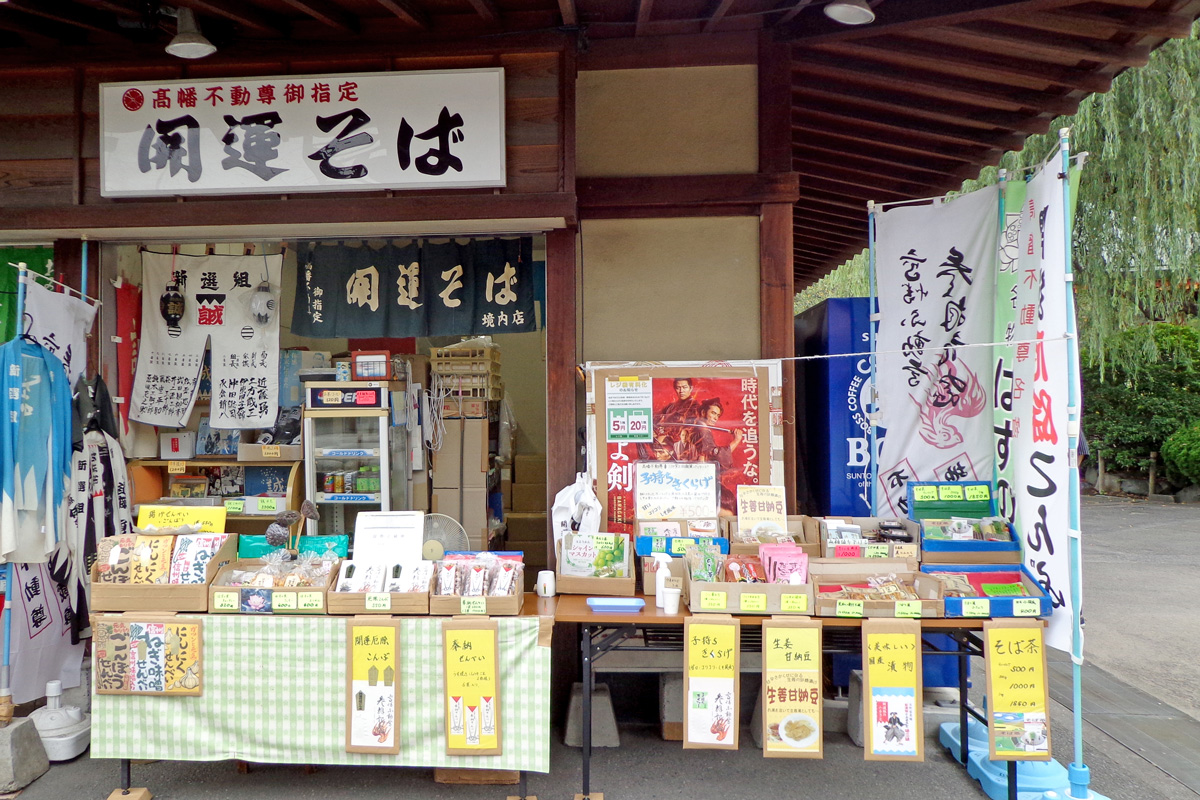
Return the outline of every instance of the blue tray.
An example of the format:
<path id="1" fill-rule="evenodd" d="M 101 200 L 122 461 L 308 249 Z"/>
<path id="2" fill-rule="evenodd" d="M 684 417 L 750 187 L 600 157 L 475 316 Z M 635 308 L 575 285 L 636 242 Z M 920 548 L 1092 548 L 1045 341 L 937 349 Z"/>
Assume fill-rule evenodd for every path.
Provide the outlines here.
<path id="1" fill-rule="evenodd" d="M 640 598 L 614 597 L 589 597 L 586 602 L 592 611 L 612 613 L 637 613 L 641 611 L 645 604 L 644 600 Z"/>

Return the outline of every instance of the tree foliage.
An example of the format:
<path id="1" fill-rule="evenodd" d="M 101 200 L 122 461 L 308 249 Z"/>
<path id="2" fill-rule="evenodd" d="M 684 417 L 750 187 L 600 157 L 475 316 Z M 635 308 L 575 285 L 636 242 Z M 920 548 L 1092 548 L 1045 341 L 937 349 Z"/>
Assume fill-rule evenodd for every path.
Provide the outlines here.
<path id="1" fill-rule="evenodd" d="M 1187 483 L 1200 484 L 1200 422 L 1188 427 L 1182 428 L 1167 439 L 1162 448 L 1162 453 L 1167 470 L 1168 478 L 1176 483 L 1183 484 Z"/>
<path id="2" fill-rule="evenodd" d="M 865 297 L 870 295 L 868 251 L 865 250 L 815 283 L 807 287 L 796 295 L 794 301 L 794 313 L 798 314 L 830 298 Z"/>

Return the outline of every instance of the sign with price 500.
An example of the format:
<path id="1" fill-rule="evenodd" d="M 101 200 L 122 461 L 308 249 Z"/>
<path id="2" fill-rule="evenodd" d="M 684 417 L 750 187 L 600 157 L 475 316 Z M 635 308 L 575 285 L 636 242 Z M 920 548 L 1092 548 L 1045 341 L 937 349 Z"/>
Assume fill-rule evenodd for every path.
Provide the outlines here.
<path id="1" fill-rule="evenodd" d="M 607 441 L 646 442 L 651 441 L 652 415 L 652 389 L 650 380 L 633 378 L 606 379 Z"/>

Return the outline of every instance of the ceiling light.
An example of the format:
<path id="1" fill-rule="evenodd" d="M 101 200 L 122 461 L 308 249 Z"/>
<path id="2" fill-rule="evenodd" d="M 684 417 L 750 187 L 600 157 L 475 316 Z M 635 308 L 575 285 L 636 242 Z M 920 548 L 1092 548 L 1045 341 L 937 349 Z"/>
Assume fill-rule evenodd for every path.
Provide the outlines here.
<path id="1" fill-rule="evenodd" d="M 872 23 L 875 19 L 875 13 L 866 0 L 832 0 L 824 6 L 824 13 L 830 18 L 842 24 L 849 25 L 862 25 Z"/>
<path id="2" fill-rule="evenodd" d="M 166 53 L 182 58 L 197 59 L 210 55 L 216 51 L 216 47 L 206 38 L 202 35 L 195 20 L 193 10 L 186 8 L 178 8 L 177 13 L 177 34 L 166 47 Z"/>

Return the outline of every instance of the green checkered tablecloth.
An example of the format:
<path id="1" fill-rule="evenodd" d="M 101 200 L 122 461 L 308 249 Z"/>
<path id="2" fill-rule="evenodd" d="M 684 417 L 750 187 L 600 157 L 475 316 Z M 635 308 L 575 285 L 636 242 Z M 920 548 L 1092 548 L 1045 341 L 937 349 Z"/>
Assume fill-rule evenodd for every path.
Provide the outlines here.
<path id="1" fill-rule="evenodd" d="M 91 757 L 199 761 L 236 759 L 264 763 L 481 768 L 549 772 L 550 648 L 538 645 L 538 617 L 499 618 L 502 756 L 447 756 L 445 752 L 441 617 L 401 620 L 401 752 L 397 755 L 345 753 L 346 619 L 334 617 L 211 615 L 204 617 L 204 694 L 200 697 L 93 695 Z"/>

